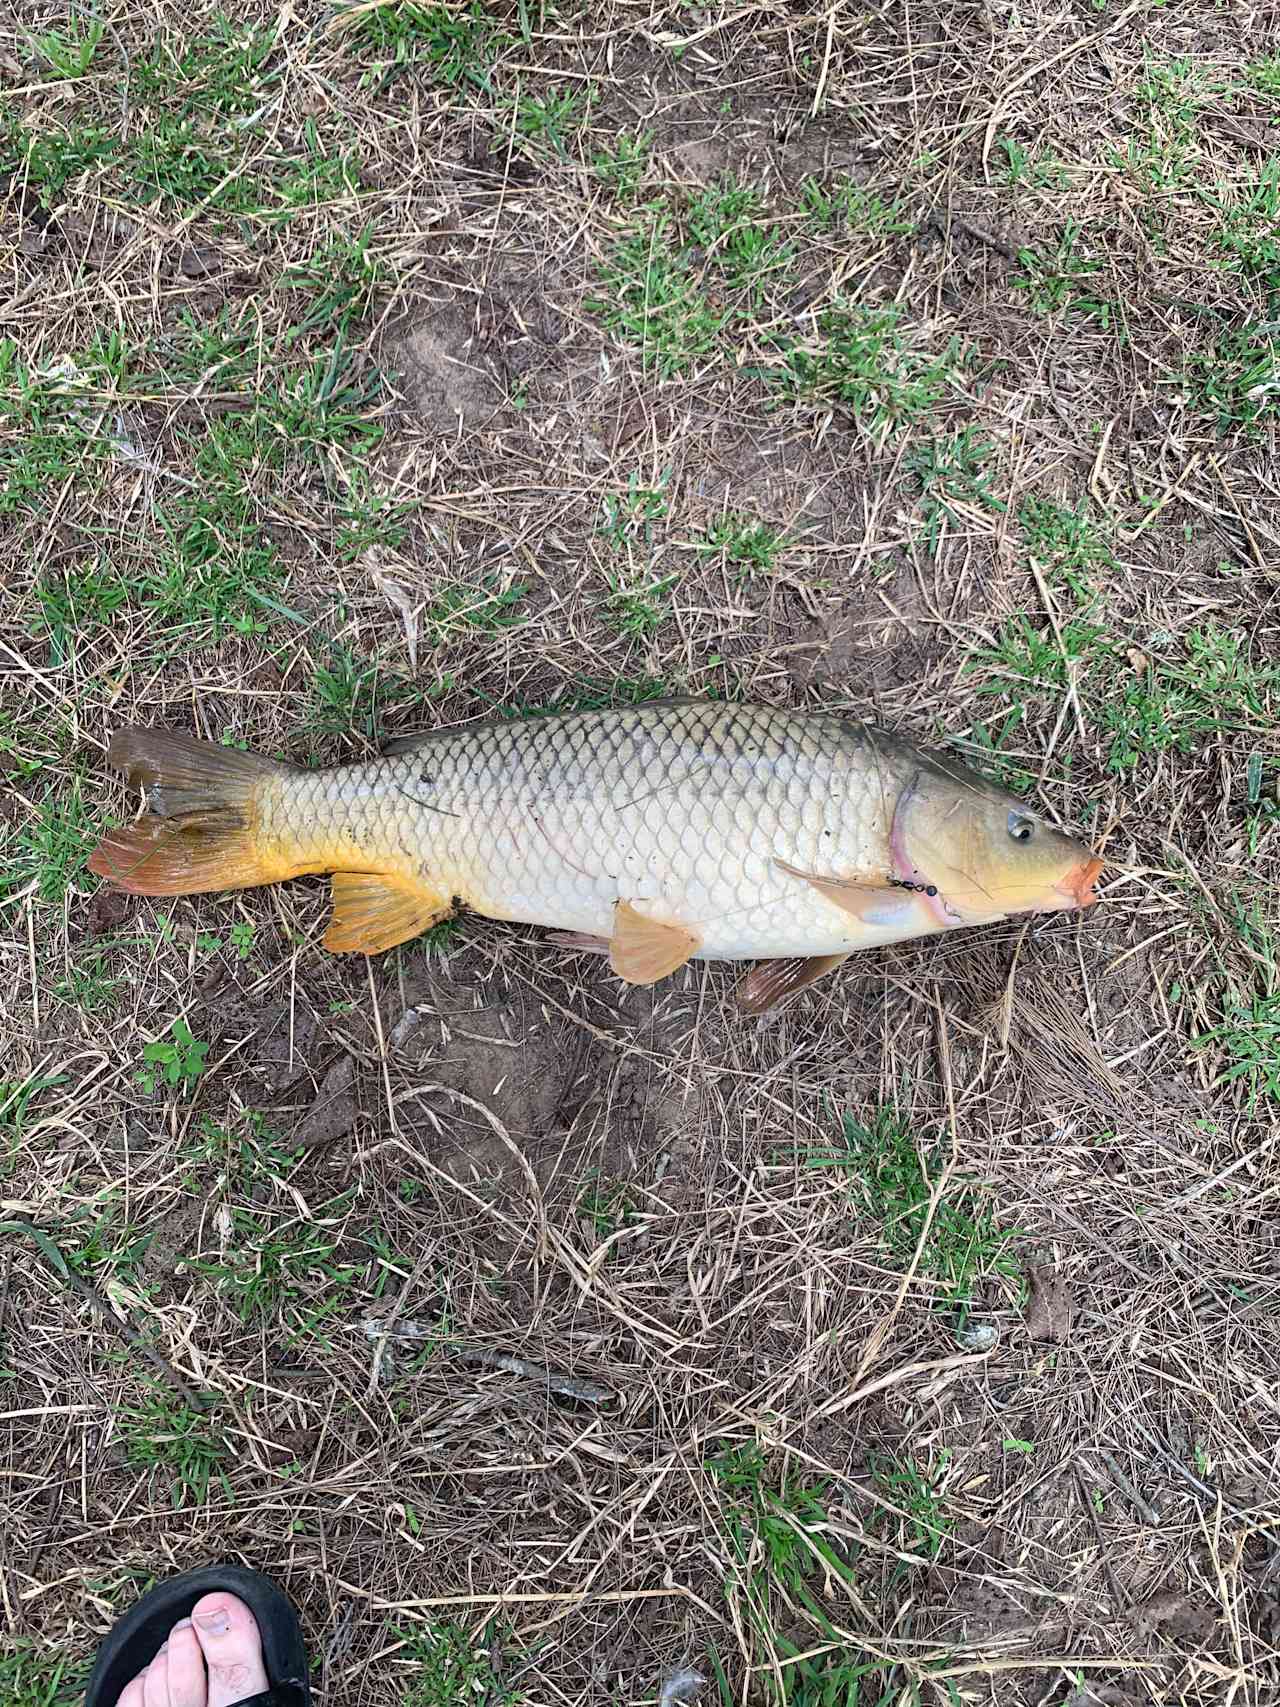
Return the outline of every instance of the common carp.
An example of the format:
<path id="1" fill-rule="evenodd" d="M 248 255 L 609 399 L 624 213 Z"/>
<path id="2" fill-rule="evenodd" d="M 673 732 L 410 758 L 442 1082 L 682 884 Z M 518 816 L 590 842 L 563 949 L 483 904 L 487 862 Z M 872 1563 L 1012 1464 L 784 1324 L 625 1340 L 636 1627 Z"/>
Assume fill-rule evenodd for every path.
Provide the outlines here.
<path id="1" fill-rule="evenodd" d="M 132 727 L 113 735 L 107 759 L 148 796 L 146 815 L 104 837 L 89 869 L 135 895 L 231 890 L 331 872 L 334 911 L 324 941 L 329 951 L 375 954 L 411 939 L 461 906 L 495 919 L 554 927 L 562 946 L 607 953 L 614 973 L 631 984 L 654 983 L 690 960 L 762 960 L 738 988 L 740 1006 L 757 1012 L 813 982 L 855 951 L 1034 912 L 1087 907 L 1103 863 L 1020 801 L 959 764 L 838 713 L 689 700 L 484 722 L 393 740 L 379 759 L 315 771 L 174 733 Z"/>

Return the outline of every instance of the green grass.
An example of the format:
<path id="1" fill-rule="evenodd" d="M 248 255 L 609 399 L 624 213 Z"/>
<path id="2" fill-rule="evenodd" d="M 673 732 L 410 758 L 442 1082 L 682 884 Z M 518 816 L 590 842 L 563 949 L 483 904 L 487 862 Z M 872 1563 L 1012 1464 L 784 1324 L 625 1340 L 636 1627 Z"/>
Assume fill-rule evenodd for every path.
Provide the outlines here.
<path id="1" fill-rule="evenodd" d="M 742 342 L 776 286 L 785 285 L 796 250 L 779 225 L 765 219 L 763 196 L 757 188 L 728 174 L 689 198 L 659 198 L 635 207 L 625 228 L 611 244 L 598 270 L 604 294 L 587 305 L 619 339 L 639 349 L 643 366 L 664 380 L 701 366 L 736 367 Z M 606 178 L 632 187 L 619 201 L 629 200 L 638 184 L 643 162 L 632 153 L 596 161 Z"/>
<path id="2" fill-rule="evenodd" d="M 608 609 L 610 622 L 620 635 L 632 640 L 640 640 L 653 636 L 669 615 L 669 595 L 681 579 L 677 573 L 665 574 L 611 574 L 607 577 L 609 586 Z"/>
<path id="3" fill-rule="evenodd" d="M 488 574 L 476 584 L 461 582 L 441 588 L 424 606 L 419 617 L 420 631 L 428 644 L 438 647 L 459 639 L 492 637 L 516 627 L 526 620 L 526 613 L 519 607 L 531 590 L 530 583 L 519 581 L 505 583 L 497 574 Z"/>
<path id="4" fill-rule="evenodd" d="M 897 1526 L 896 1543 L 906 1550 L 934 1559 L 938 1557 L 947 1538 L 954 1530 L 955 1520 L 947 1515 L 940 1483 L 949 1455 L 944 1449 L 935 1465 L 926 1469 L 910 1460 L 883 1454 L 871 1454 L 870 1465 L 875 1485 L 903 1516 L 897 1518 L 886 1512 L 879 1532 L 886 1534 L 891 1523 Z"/>
<path id="5" fill-rule="evenodd" d="M 66 1267 L 89 1279 L 121 1281 L 140 1291 L 139 1270 L 154 1233 L 121 1219 L 119 1206 L 109 1192 L 104 1192 L 83 1207 L 73 1210 L 60 1228 L 56 1249 Z"/>
<path id="6" fill-rule="evenodd" d="M 639 349 L 643 368 L 664 380 L 689 371 L 701 362 L 720 354 L 720 335 L 727 318 L 724 311 L 712 307 L 690 260 L 686 258 L 672 215 L 660 210 L 639 229 L 628 232 L 615 241 L 599 271 L 604 294 L 587 305 L 620 340 Z"/>
<path id="7" fill-rule="evenodd" d="M 1211 421 L 1223 433 L 1239 431 L 1252 435 L 1260 424 L 1280 418 L 1280 335 L 1273 321 L 1249 321 L 1208 333 L 1203 343 L 1192 351 L 1181 374 L 1171 374 L 1166 382 L 1175 393 L 1181 393 L 1193 411 Z"/>
<path id="8" fill-rule="evenodd" d="M 897 304 L 831 303 L 817 313 L 815 334 L 798 341 L 790 330 L 795 318 L 787 309 L 801 252 L 797 227 L 770 217 L 762 189 L 727 174 L 690 197 L 667 196 L 635 205 L 597 268 L 604 292 L 587 305 L 621 341 L 638 349 L 642 367 L 663 380 L 701 370 L 746 374 L 768 386 L 780 403 L 850 414 L 878 441 L 922 418 L 942 401 L 957 354 L 953 344 L 932 352 Z M 803 193 L 807 229 L 821 233 L 843 226 L 865 237 L 895 235 L 914 229 L 914 221 L 846 179 L 824 184 L 810 178 Z M 609 161 L 605 173 L 621 171 L 618 161 Z"/>
<path id="9" fill-rule="evenodd" d="M 1269 907 L 1234 899 L 1230 911 L 1235 935 L 1251 955 L 1245 973 L 1218 957 L 1222 969 L 1217 993 L 1218 1025 L 1192 1039 L 1192 1048 L 1197 1051 L 1212 1050 L 1218 1065 L 1217 1083 L 1237 1095 L 1251 1115 L 1267 1105 L 1280 1106 L 1280 935 Z"/>
<path id="10" fill-rule="evenodd" d="M 1246 651 L 1247 642 L 1234 632 L 1214 627 L 1191 630 L 1185 637 L 1180 656 L 1152 661 L 1141 675 L 1130 669 L 1099 703 L 1102 727 L 1111 735 L 1107 767 L 1120 773 L 1134 768 L 1147 756 L 1173 751 L 1190 753 L 1208 736 L 1269 728 L 1280 686 L 1280 664 L 1259 661 Z"/>
<path id="11" fill-rule="evenodd" d="M 386 718 L 392 713 L 406 711 L 423 703 L 423 690 L 398 671 L 384 667 L 376 657 L 370 660 L 343 644 L 331 643 L 324 659 L 313 666 L 303 716 L 304 726 L 314 737 L 358 736 L 375 743 L 384 738 Z"/>
<path id="12" fill-rule="evenodd" d="M 785 542 L 783 534 L 764 522 L 754 521 L 742 512 L 730 511 L 712 521 L 706 532 L 702 552 L 721 556 L 729 567 L 735 571 L 740 579 L 747 579 L 756 574 L 767 574 L 773 570 Z"/>
<path id="13" fill-rule="evenodd" d="M 1256 286 L 1269 314 L 1280 297 L 1280 155 L 1272 155 L 1264 162 L 1257 177 L 1237 186 L 1204 189 L 1200 194 L 1218 213 L 1216 244 L 1221 253 L 1219 269 Z"/>
<path id="14" fill-rule="evenodd" d="M 346 1291 L 359 1277 L 360 1269 L 338 1255 L 345 1241 L 341 1229 L 333 1223 L 347 1201 L 341 1198 L 319 1209 L 316 1220 L 299 1220 L 295 1215 L 280 1220 L 235 1206 L 230 1210 L 234 1236 L 221 1260 L 199 1257 L 188 1258 L 187 1268 L 211 1281 L 242 1324 L 276 1322 L 290 1342 L 328 1345 L 322 1329 L 330 1317 L 347 1308 Z M 322 1225 L 325 1216 L 334 1219 Z"/>
<path id="15" fill-rule="evenodd" d="M 1115 302 L 1098 289 L 1104 264 L 1099 257 L 1085 253 L 1085 234 L 1080 222 L 1068 218 L 1056 246 L 1043 252 L 1023 247 L 1018 252 L 1018 261 L 1022 271 L 1011 278 L 1011 288 L 1023 294 L 1032 312 L 1045 317 L 1074 314 L 1108 329 L 1119 318 Z"/>
<path id="16" fill-rule="evenodd" d="M 209 497 L 185 495 L 155 508 L 156 531 L 135 540 L 139 564 L 129 583 L 130 604 L 148 619 L 150 648 L 179 651 L 218 641 L 229 635 L 248 636 L 264 632 L 269 613 L 279 613 L 284 571 L 275 548 L 260 533 L 251 499 L 243 490 L 214 488 Z M 51 650 L 56 639 L 56 626 L 51 625 Z"/>
<path id="17" fill-rule="evenodd" d="M 1019 521 L 1024 547 L 1066 596 L 1057 635 L 1048 621 L 1019 614 L 999 627 L 995 645 L 977 651 L 966 667 L 983 675 L 976 688 L 983 697 L 1010 700 L 1005 733 L 1011 733 L 1038 701 L 1055 702 L 1067 692 L 1070 666 L 1086 719 L 1101 733 L 1107 770 L 1119 776 L 1135 773 L 1163 754 L 1193 754 L 1216 736 L 1263 738 L 1273 722 L 1280 693 L 1280 667 L 1230 629 L 1209 623 L 1180 635 L 1136 635 L 1108 620 L 1106 593 L 1120 573 L 1109 537 L 1085 501 L 1074 507 L 1032 494 L 1019 507 Z"/>
<path id="18" fill-rule="evenodd" d="M 299 317 L 291 323 L 287 336 L 290 343 L 318 331 L 333 327 L 345 334 L 352 322 L 367 312 L 384 274 L 378 257 L 372 250 L 373 227 L 367 224 L 355 235 L 334 235 L 303 260 L 285 267 L 280 282 L 299 292 L 301 300 Z"/>
<path id="19" fill-rule="evenodd" d="M 205 1506 L 209 1501 L 211 1488 L 216 1481 L 229 1504 L 234 1501 L 225 1466 L 230 1452 L 225 1437 L 207 1413 L 194 1411 L 159 1390 L 139 1406 L 122 1408 L 117 1414 L 117 1434 L 127 1465 L 148 1472 L 153 1483 L 167 1488 L 173 1508 Z"/>
<path id="20" fill-rule="evenodd" d="M 931 555 L 935 555 L 945 527 L 964 525 L 963 507 L 1002 514 L 1007 506 L 991 489 L 991 461 L 995 447 L 981 430 L 971 425 L 943 437 L 932 437 L 914 446 L 908 453 L 905 464 L 920 486 L 920 507 L 924 522 L 924 539 Z"/>
<path id="21" fill-rule="evenodd" d="M 1160 62 L 1149 57 L 1146 73 L 1135 94 L 1143 109 L 1138 129 L 1121 147 L 1107 150 L 1108 163 L 1124 168 L 1146 196 L 1152 197 L 1182 189 L 1192 182 L 1202 168 L 1198 121 L 1201 110 L 1222 89 L 1188 58 Z"/>
<path id="22" fill-rule="evenodd" d="M 417 507 L 416 503 L 391 498 L 373 490 L 367 472 L 357 463 L 347 469 L 348 486 L 333 511 L 335 553 L 343 562 L 350 562 L 360 557 L 374 544 L 395 550 L 404 544 L 410 519 Z"/>
<path id="23" fill-rule="evenodd" d="M 229 1192 L 247 1195 L 265 1180 L 280 1182 L 288 1177 L 305 1155 L 305 1149 L 289 1145 L 284 1136 L 271 1126 L 265 1117 L 253 1111 L 246 1111 L 241 1118 L 231 1120 L 202 1116 L 196 1135 L 188 1141 L 186 1158 L 201 1169 L 214 1168 L 223 1176 Z M 200 1190 L 201 1173 L 193 1171 L 187 1182 L 189 1190 Z"/>
<path id="24" fill-rule="evenodd" d="M 528 143 L 545 146 L 562 158 L 566 158 L 568 139 L 584 126 L 589 116 L 589 103 L 587 95 L 577 88 L 551 88 L 543 96 L 523 95 L 515 102 L 516 133 Z"/>
<path id="25" fill-rule="evenodd" d="M 456 1707 L 465 1702 L 479 1707 L 514 1707 L 525 1698 L 523 1691 L 505 1681 L 502 1671 L 504 1649 L 511 1639 L 508 1630 L 492 1621 L 473 1631 L 448 1620 L 430 1620 L 422 1624 L 392 1630 L 398 1642 L 393 1654 L 396 1664 L 405 1668 L 400 1698 L 403 1707 Z"/>
<path id="26" fill-rule="evenodd" d="M 1032 153 L 1013 138 L 999 137 L 996 145 L 998 153 L 1004 157 L 1004 181 L 1012 187 L 1021 185 L 1029 188 L 1065 191 L 1071 187 L 1071 175 L 1065 165 L 1053 157 L 1040 152 Z"/>
<path id="27" fill-rule="evenodd" d="M 269 111 L 279 100 L 287 62 L 274 24 L 256 26 L 225 16 L 206 20 L 200 34 L 188 40 L 162 27 L 145 53 L 122 60 L 113 35 L 104 37 L 98 25 L 44 37 L 45 64 L 55 60 L 65 76 L 103 75 L 101 83 L 72 119 L 62 120 L 45 107 L 40 123 L 24 126 L 10 116 L 0 124 L 0 171 L 14 170 L 47 208 L 53 209 L 67 194 L 98 191 L 123 204 L 157 204 L 168 213 L 197 210 L 214 215 L 280 219 L 299 207 L 358 192 L 354 133 L 343 147 L 344 119 L 326 120 L 327 136 L 311 118 L 302 127 L 301 146 L 282 147 L 269 128 Z M 126 79 L 142 122 L 122 132 L 106 91 Z"/>
<path id="28" fill-rule="evenodd" d="M 724 173 L 718 182 L 707 187 L 692 198 L 688 205 L 685 216 L 687 233 L 691 242 L 701 248 L 708 249 L 747 224 L 756 222 L 763 206 L 761 191 L 751 185 L 742 183 L 732 173 Z"/>
<path id="29" fill-rule="evenodd" d="M 736 1623 L 747 1631 L 762 1698 L 780 1707 L 888 1706 L 898 1693 L 889 1689 L 891 1664 L 840 1643 L 840 1650 L 810 1659 L 799 1657 L 809 1648 L 836 1640 L 836 1630 L 826 1610 L 826 1596 L 833 1581 L 857 1590 L 857 1546 L 831 1536 L 833 1489 L 827 1481 L 786 1476 L 781 1480 L 758 1446 L 730 1446 L 708 1460 L 707 1466 L 718 1496 L 720 1525 L 727 1556 L 722 1589 Z M 780 1691 L 773 1662 L 784 1661 Z M 713 1656 L 724 1699 L 727 1683 Z"/>
<path id="30" fill-rule="evenodd" d="M 553 714 L 571 711 L 593 710 L 616 706 L 635 705 L 677 696 L 685 685 L 668 677 L 647 675 L 618 675 L 605 678 L 581 677 L 562 688 L 553 703 L 521 709 L 513 714 Z"/>
<path id="31" fill-rule="evenodd" d="M 657 526 L 669 515 L 666 489 L 668 474 L 663 473 L 657 486 L 642 485 L 642 477 L 638 471 L 631 471 L 625 491 L 606 494 L 602 500 L 598 530 L 615 551 L 624 552 L 634 545 L 640 545 L 647 551 L 653 551 Z"/>
<path id="32" fill-rule="evenodd" d="M 599 1240 L 606 1240 L 636 1218 L 632 1188 L 627 1181 L 605 1180 L 593 1169 L 591 1175 L 578 1193 L 575 1203 L 575 1212 L 591 1226 Z"/>
<path id="33" fill-rule="evenodd" d="M 794 246 L 783 237 L 779 227 L 764 220 L 762 193 L 728 174 L 693 198 L 684 215 L 689 243 L 717 268 L 722 284 L 739 298 L 734 317 L 745 318 L 762 305 L 769 276 L 785 271 L 794 258 Z"/>
<path id="34" fill-rule="evenodd" d="M 100 20 L 94 19 L 83 26 L 73 21 L 66 30 L 51 31 L 36 38 L 34 44 L 40 56 L 46 63 L 49 75 L 61 79 L 73 80 L 85 76 L 92 66 L 103 36 L 104 27 Z"/>
<path id="35" fill-rule="evenodd" d="M 39 1118 L 39 1108 L 33 1106 L 43 1094 L 66 1083 L 65 1075 L 30 1075 L 20 1080 L 0 1080 L 0 1174 L 8 1174 L 22 1152 L 25 1134 L 30 1120 Z"/>
<path id="36" fill-rule="evenodd" d="M 177 415 L 176 444 L 196 478 L 158 484 L 152 504 L 129 519 L 123 534 L 95 546 L 91 530 L 80 557 L 45 574 L 35 588 L 36 619 L 47 640 L 50 665 L 68 661 L 80 637 L 132 617 L 146 617 L 147 650 L 162 655 L 236 636 L 261 635 L 275 618 L 304 621 L 285 601 L 288 569 L 262 522 L 276 504 L 296 528 L 298 484 L 311 471 L 329 476 L 349 458 L 357 467 L 345 491 L 311 506 L 344 556 L 402 538 L 406 508 L 374 495 L 358 467 L 383 434 L 377 416 L 381 377 L 357 364 L 347 340 L 348 323 L 368 306 L 367 246 L 362 238 L 342 248 L 348 271 L 332 256 L 328 275 L 293 282 L 319 292 L 327 342 L 305 354 L 295 349 L 263 379 L 257 322 L 227 314 L 200 326 L 187 314 L 164 336 L 129 346 L 116 334 L 92 342 L 52 370 L 25 365 L 12 344 L 0 344 L 0 438 L 0 510 L 37 519 L 72 485 L 82 499 L 99 496 L 106 463 L 173 462 L 169 446 L 130 443 L 118 411 L 136 399 L 181 397 L 192 386 L 215 382 L 222 396 L 220 411 L 195 429 Z"/>
<path id="37" fill-rule="evenodd" d="M 911 234 L 917 222 L 900 201 L 887 202 L 880 196 L 844 176 L 838 176 L 832 181 L 824 183 L 812 177 L 805 180 L 800 189 L 800 203 L 813 229 L 824 234 L 843 229 L 862 236 L 899 236 Z"/>
<path id="38" fill-rule="evenodd" d="M 1103 525 L 1095 519 L 1089 500 L 1085 499 L 1074 507 L 1032 493 L 1019 506 L 1018 517 L 1024 545 L 1048 573 L 1051 580 L 1060 578 L 1084 597 L 1085 579 L 1092 572 L 1115 569 L 1115 562 L 1110 541 Z"/>
<path id="39" fill-rule="evenodd" d="M 805 1151 L 800 1158 L 805 1166 L 834 1172 L 845 1181 L 852 1202 L 877 1226 L 888 1259 L 899 1268 L 911 1260 L 921 1237 L 930 1197 L 943 1165 L 940 1143 L 920 1144 L 911 1129 L 889 1108 L 881 1108 L 866 1122 L 846 1113 L 841 1133 L 829 1148 Z M 1011 1248 L 1017 1231 L 1000 1228 L 979 1184 L 962 1177 L 951 1180 L 939 1201 L 923 1245 L 918 1273 L 937 1282 L 942 1306 L 965 1309 L 981 1279 L 995 1275 L 1016 1279 L 1022 1270 Z"/>
<path id="40" fill-rule="evenodd" d="M 392 951 L 393 956 L 403 955 L 407 964 L 420 957 L 424 960 L 436 959 L 449 955 L 461 946 L 464 941 L 465 924 L 461 917 L 447 917 L 434 925 L 411 941 Z"/>
<path id="41" fill-rule="evenodd" d="M 10 121 L 0 139 L 0 171 L 12 170 L 28 183 L 43 204 L 52 211 L 69 191 L 91 182 L 105 194 L 126 204 L 159 203 L 173 213 L 201 206 L 226 215 L 246 214 L 275 198 L 275 182 L 238 171 L 243 140 L 236 135 L 208 134 L 198 121 L 159 113 L 148 129 L 126 144 L 119 141 L 112 129 L 89 124 L 63 131 L 53 129 L 25 130 Z M 281 162 L 279 175 L 289 176 L 286 162 Z"/>
<path id="42" fill-rule="evenodd" d="M 778 1707 L 921 1707 L 930 1697 L 891 1661 L 851 1644 L 836 1625 L 848 1625 L 848 1603 L 841 1589 L 856 1597 L 867 1592 L 860 1544 L 848 1536 L 849 1522 L 841 1523 L 836 1489 L 830 1481 L 779 1473 L 759 1447 L 734 1445 L 709 1458 L 706 1466 L 715 1487 L 726 1554 L 722 1588 L 736 1627 L 746 1630 L 761 1698 Z M 869 1526 L 892 1545 L 935 1561 L 954 1528 L 939 1483 L 948 1458 L 944 1452 L 933 1468 L 923 1469 L 913 1461 L 873 1453 L 870 1462 L 875 1485 L 896 1511 L 881 1511 Z M 724 1707 L 733 1701 L 717 1650 L 711 1650 L 712 1670 Z M 903 1562 L 894 1567 L 894 1580 L 903 1580 L 915 1568 Z"/>
<path id="43" fill-rule="evenodd" d="M 47 1649 L 35 1641 L 23 1637 L 6 1635 L 0 1637 L 0 1701 L 7 1707 L 80 1707 L 87 1678 L 88 1662 L 83 1659 L 72 1660 L 63 1652 Z"/>
<path id="44" fill-rule="evenodd" d="M 984 674 L 976 689 L 980 694 L 1017 699 L 1020 711 L 1025 709 L 1025 695 L 1020 694 L 1019 686 L 1057 695 L 1065 694 L 1068 683 L 1068 664 L 1089 657 L 1094 648 L 1106 643 L 1106 628 L 1081 616 L 1073 616 L 1061 623 L 1061 645 L 1050 624 L 1020 614 L 1010 619 L 998 629 L 996 646 L 979 650 L 966 667 Z"/>
<path id="45" fill-rule="evenodd" d="M 279 86 L 284 68 L 274 61 L 279 40 L 276 25 L 247 25 L 229 13 L 213 16 L 203 23 L 200 34 L 189 40 L 170 29 L 158 30 L 151 51 L 130 67 L 130 81 L 149 107 L 171 109 L 177 117 L 212 120 L 247 117 L 257 111 L 271 90 Z"/>
<path id="46" fill-rule="evenodd" d="M 312 669 L 302 721 L 313 737 L 358 736 L 373 744 L 385 739 L 389 717 L 400 719 L 425 704 L 433 690 L 376 657 L 370 658 L 341 642 L 330 641 Z M 487 575 L 477 583 L 460 582 L 443 586 L 416 613 L 419 653 L 506 632 L 526 620 L 522 604 L 531 588 L 527 582 L 505 582 L 498 575 Z"/>
<path id="47" fill-rule="evenodd" d="M 592 159 L 592 171 L 610 190 L 617 201 L 624 204 L 634 200 L 638 194 L 648 166 L 655 132 L 647 131 L 634 135 L 623 132 L 618 134 L 612 147 L 600 150 Z"/>
<path id="48" fill-rule="evenodd" d="M 865 430 L 874 442 L 881 442 L 923 420 L 943 403 L 957 352 L 949 345 L 939 353 L 922 347 L 899 306 L 869 307 L 859 303 L 830 309 L 819 317 L 817 338 L 791 346 L 780 363 L 764 371 L 763 376 L 779 401 L 842 412 Z"/>
<path id="49" fill-rule="evenodd" d="M 989 723 L 974 720 L 964 738 L 966 762 L 1001 786 L 1017 794 L 1029 794 L 1036 786 L 1039 775 L 1038 767 L 1031 767 L 1025 758 L 1013 756 L 1005 748 L 1016 740 L 1024 719 L 1024 707 L 1016 704 L 1005 710 L 1003 715 Z M 940 745 L 954 738 L 940 721 L 936 730 Z"/>
<path id="50" fill-rule="evenodd" d="M 53 501 L 64 482 L 73 479 L 92 479 L 109 452 L 108 440 L 98 429 L 90 390 L 96 385 L 112 385 L 116 378 L 98 345 L 42 368 L 24 360 L 15 341 L 0 338 L 0 518 L 38 513 Z"/>
<path id="51" fill-rule="evenodd" d="M 0 902 L 30 891 L 37 903 L 61 907 L 80 878 L 100 832 L 100 821 L 96 821 L 85 799 L 81 778 L 75 775 L 66 781 L 47 784 L 38 800 L 28 805 L 26 817 L 0 840 Z"/>
<path id="52" fill-rule="evenodd" d="M 978 651 L 966 667 L 983 674 L 975 689 L 980 695 L 1010 699 L 1021 716 L 1036 695 L 1055 701 L 1067 692 L 1068 659 L 1077 666 L 1077 688 L 1088 719 L 1102 733 L 1106 769 L 1119 776 L 1135 772 L 1163 754 L 1192 754 L 1214 737 L 1261 737 L 1271 725 L 1280 688 L 1280 666 L 1252 652 L 1248 641 L 1229 630 L 1213 626 L 1193 629 L 1176 641 L 1164 636 L 1161 652 L 1144 653 L 1130 645 L 1105 622 L 1093 597 L 1060 622 L 1061 643 L 1049 624 L 1017 615 L 1001 627 L 996 646 Z"/>
<path id="53" fill-rule="evenodd" d="M 368 66 L 364 86 L 382 89 L 407 70 L 428 73 L 433 82 L 461 96 L 471 91 L 490 93 L 492 69 L 512 42 L 487 7 L 477 0 L 466 10 L 420 4 L 412 0 L 401 0 L 365 11 L 343 37 L 349 50 Z"/>

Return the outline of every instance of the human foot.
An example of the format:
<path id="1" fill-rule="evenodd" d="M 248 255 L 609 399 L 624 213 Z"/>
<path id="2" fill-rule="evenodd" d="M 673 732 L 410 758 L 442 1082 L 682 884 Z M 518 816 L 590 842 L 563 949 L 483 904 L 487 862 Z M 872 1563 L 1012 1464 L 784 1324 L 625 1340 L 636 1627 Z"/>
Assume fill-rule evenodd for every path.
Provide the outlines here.
<path id="1" fill-rule="evenodd" d="M 127 1684 L 118 1698 L 117 1707 L 230 1707 L 268 1689 L 257 1622 L 247 1606 L 230 1593 L 216 1592 L 202 1597 L 192 1609 L 191 1616 L 176 1623 L 153 1661 Z"/>

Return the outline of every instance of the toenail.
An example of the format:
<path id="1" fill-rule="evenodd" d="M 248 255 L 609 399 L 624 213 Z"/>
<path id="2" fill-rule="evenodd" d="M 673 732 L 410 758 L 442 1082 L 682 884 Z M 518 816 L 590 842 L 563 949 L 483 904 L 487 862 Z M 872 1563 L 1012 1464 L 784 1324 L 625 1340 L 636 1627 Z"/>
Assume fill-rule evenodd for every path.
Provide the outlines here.
<path id="1" fill-rule="evenodd" d="M 232 1626 L 225 1610 L 220 1608 L 200 1613 L 195 1615 L 195 1621 L 201 1629 L 211 1634 L 227 1634 Z"/>
<path id="2" fill-rule="evenodd" d="M 179 1631 L 183 1631 L 192 1628 L 192 1620 L 189 1618 L 185 1618 L 174 1624 L 171 1635 Z"/>

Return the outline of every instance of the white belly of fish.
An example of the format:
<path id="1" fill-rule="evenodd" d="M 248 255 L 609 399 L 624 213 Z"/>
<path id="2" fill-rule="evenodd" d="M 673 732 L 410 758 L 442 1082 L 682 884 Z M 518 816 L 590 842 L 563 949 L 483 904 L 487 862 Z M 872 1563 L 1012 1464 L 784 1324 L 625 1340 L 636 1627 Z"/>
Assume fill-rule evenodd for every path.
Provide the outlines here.
<path id="1" fill-rule="evenodd" d="M 705 823 L 691 845 L 666 832 L 669 817 L 621 848 L 593 837 L 577 812 L 544 812 L 537 822 L 497 825 L 485 858 L 468 862 L 469 905 L 486 916 L 605 938 L 612 937 L 616 905 L 624 900 L 645 917 L 687 929 L 699 939 L 694 958 L 725 960 L 841 954 L 900 941 L 938 930 L 937 922 L 916 896 L 904 890 L 879 897 L 865 920 L 855 917 L 779 864 L 771 851 L 740 852 Z M 866 857 L 854 846 L 827 852 L 820 827 L 816 834 L 787 837 L 781 863 L 834 876 Z M 839 863 L 821 868 L 812 863 L 834 854 Z"/>

